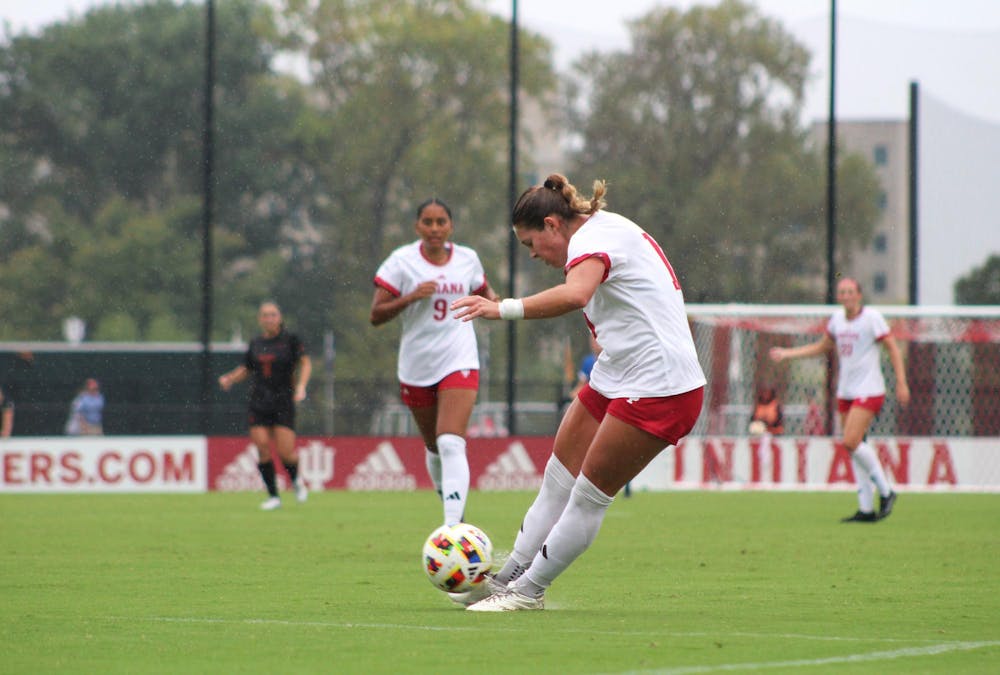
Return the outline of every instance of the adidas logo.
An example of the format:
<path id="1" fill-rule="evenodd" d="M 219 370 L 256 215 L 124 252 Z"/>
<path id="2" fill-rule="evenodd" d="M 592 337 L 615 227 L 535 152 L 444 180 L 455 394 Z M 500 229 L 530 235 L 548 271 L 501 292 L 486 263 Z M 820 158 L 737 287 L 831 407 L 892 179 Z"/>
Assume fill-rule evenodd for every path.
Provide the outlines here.
<path id="1" fill-rule="evenodd" d="M 482 490 L 512 490 L 535 489 L 541 486 L 542 479 L 523 444 L 519 442 L 514 442 L 509 445 L 507 450 L 500 455 L 490 464 L 486 468 L 477 481 L 477 487 Z"/>
<path id="2" fill-rule="evenodd" d="M 444 498 L 446 501 L 451 500 L 459 500 L 459 502 L 462 498 L 459 492 L 458 491 L 454 491 Z"/>
<path id="3" fill-rule="evenodd" d="M 222 471 L 216 479 L 216 489 L 220 491 L 255 491 L 263 488 L 263 484 L 258 467 L 258 452 L 256 446 L 251 443 L 246 446 L 245 450 L 235 457 L 232 462 L 223 467 Z M 279 489 L 286 489 L 288 484 L 280 470 L 275 474 Z"/>
<path id="4" fill-rule="evenodd" d="M 416 489 L 416 477 L 408 473 L 392 444 L 387 441 L 383 441 L 361 462 L 356 465 L 352 473 L 347 479 L 347 489 L 354 491 L 375 491 L 412 490 Z"/>

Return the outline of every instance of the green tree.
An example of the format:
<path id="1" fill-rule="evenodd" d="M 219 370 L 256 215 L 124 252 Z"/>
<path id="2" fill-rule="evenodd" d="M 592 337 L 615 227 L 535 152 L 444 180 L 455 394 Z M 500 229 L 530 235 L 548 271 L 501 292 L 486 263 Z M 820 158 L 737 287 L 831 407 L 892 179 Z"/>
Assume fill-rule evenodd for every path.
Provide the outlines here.
<path id="1" fill-rule="evenodd" d="M 141 5 L 98 7 L 79 19 L 51 25 L 39 33 L 5 36 L 0 45 L 0 200 L 7 215 L 0 224 L 0 277 L 18 278 L 17 292 L 0 295 L 0 311 L 15 319 L 3 329 L 9 336 L 55 338 L 67 311 L 80 312 L 99 336 L 149 339 L 194 338 L 199 334 L 200 263 L 205 11 L 201 4 L 156 0 Z M 274 269 L 257 269 L 280 253 L 283 267 L 301 236 L 302 219 L 296 194 L 310 188 L 300 162 L 285 147 L 304 102 L 301 85 L 274 72 L 273 14 L 255 0 L 226 0 L 217 11 L 216 142 L 215 222 L 217 235 L 217 336 L 224 337 L 233 325 L 230 308 L 270 294 L 280 274 Z M 248 294 L 248 282 L 270 281 Z"/>
<path id="2" fill-rule="evenodd" d="M 825 203 L 823 151 L 813 147 L 799 121 L 810 56 L 779 24 L 760 15 L 751 5 L 735 0 L 726 0 L 713 7 L 696 6 L 687 11 L 659 8 L 631 22 L 632 50 L 608 54 L 587 54 L 577 62 L 575 92 L 585 92 L 572 108 L 582 141 L 573 166 L 580 179 L 608 177 L 611 208 L 631 217 L 657 237 L 677 267 L 689 300 L 705 302 L 797 302 L 818 300 L 825 257 Z M 850 155 L 840 162 L 838 246 L 842 265 L 856 247 L 869 239 L 876 216 L 877 180 L 872 168 Z"/>
<path id="3" fill-rule="evenodd" d="M 394 329 L 373 330 L 367 323 L 373 276 L 378 264 L 395 247 L 414 239 L 415 206 L 430 196 L 442 198 L 453 208 L 457 242 L 476 247 L 495 286 L 501 281 L 509 231 L 507 224 L 508 63 L 509 25 L 465 0 L 322 0 L 316 3 L 287 0 L 283 11 L 286 45 L 306 55 L 316 106 L 307 110 L 297 124 L 295 146 L 323 186 L 308 209 L 320 238 L 314 256 L 297 266 L 285 289 L 308 288 L 312 312 L 305 316 L 315 334 L 324 326 L 333 327 L 341 353 L 366 354 L 366 359 L 343 363 L 345 374 L 370 374 L 375 363 L 391 374 L 395 351 Z M 522 38 L 522 82 L 525 96 L 541 96 L 554 86 L 550 44 L 528 33 Z"/>
<path id="4" fill-rule="evenodd" d="M 973 269 L 968 274 L 956 281 L 954 288 L 955 302 L 960 305 L 1000 305 L 1000 255 L 991 255 L 981 266 Z"/>

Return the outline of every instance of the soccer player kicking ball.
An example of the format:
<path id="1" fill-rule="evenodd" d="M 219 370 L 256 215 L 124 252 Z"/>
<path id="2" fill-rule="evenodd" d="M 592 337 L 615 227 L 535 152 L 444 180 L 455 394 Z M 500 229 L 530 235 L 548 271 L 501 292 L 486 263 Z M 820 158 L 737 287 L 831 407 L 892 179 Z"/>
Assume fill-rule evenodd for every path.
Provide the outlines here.
<path id="1" fill-rule="evenodd" d="M 559 316 L 581 308 L 595 337 L 603 347 L 589 379 L 571 403 L 558 429 L 539 493 L 525 516 L 510 557 L 501 570 L 467 598 L 470 611 L 501 611 L 543 609 L 545 590 L 593 543 L 614 496 L 668 445 L 676 445 L 693 427 L 701 410 L 706 379 L 700 366 L 686 316 L 680 284 L 660 245 L 636 224 L 624 217 L 604 210 L 605 183 L 596 181 L 591 199 L 582 198 L 564 176 L 554 173 L 541 185 L 522 193 L 512 213 L 513 232 L 533 257 L 565 271 L 565 282 L 529 297 L 496 302 L 472 295 L 452 303 L 458 319 L 541 319 Z"/>
<path id="2" fill-rule="evenodd" d="M 896 376 L 896 398 L 903 407 L 909 403 L 910 395 L 901 353 L 881 312 L 862 305 L 862 292 L 859 284 L 854 278 L 844 278 L 837 284 L 837 301 L 843 306 L 828 321 L 826 331 L 821 339 L 808 345 L 791 348 L 773 347 L 768 354 L 775 361 L 825 354 L 836 347 L 839 365 L 837 395 L 844 445 L 851 455 L 856 477 L 859 508 L 854 515 L 844 518 L 841 522 L 874 522 L 890 516 L 897 494 L 892 490 L 874 450 L 865 440 L 869 429 L 884 401 L 886 389 L 880 366 L 878 344 L 885 346 Z M 881 495 L 878 512 L 874 510 L 874 485 Z"/>

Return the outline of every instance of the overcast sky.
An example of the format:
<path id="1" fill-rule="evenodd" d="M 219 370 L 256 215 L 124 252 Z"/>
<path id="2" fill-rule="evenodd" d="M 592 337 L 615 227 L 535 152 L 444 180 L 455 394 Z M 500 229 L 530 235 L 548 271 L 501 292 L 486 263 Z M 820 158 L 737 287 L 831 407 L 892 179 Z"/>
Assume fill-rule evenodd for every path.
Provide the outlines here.
<path id="1" fill-rule="evenodd" d="M 875 118 L 903 119 L 907 117 L 909 81 L 918 80 L 924 90 L 959 111 L 1000 125 L 1000 0 L 838 0 L 837 116 L 846 119 Z M 627 49 L 628 43 L 625 21 L 641 16 L 657 6 L 690 7 L 695 0 L 519 0 L 518 7 L 519 23 L 550 38 L 555 43 L 557 64 L 564 68 L 583 50 Z M 754 0 L 763 14 L 779 19 L 814 55 L 805 113 L 807 120 L 828 116 L 829 30 L 830 0 Z M 82 13 L 96 4 L 108 4 L 108 0 L 0 0 L 0 13 L 15 31 L 29 30 Z M 512 0 L 479 0 L 485 7 L 504 17 L 510 17 Z"/>

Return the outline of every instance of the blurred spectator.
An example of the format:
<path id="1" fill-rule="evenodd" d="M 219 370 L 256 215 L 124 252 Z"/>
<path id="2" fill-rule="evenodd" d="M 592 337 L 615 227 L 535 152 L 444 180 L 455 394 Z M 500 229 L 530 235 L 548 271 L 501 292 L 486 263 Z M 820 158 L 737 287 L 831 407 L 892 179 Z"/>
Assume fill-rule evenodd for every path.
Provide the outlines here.
<path id="1" fill-rule="evenodd" d="M 72 401 L 70 411 L 65 430 L 68 435 L 103 435 L 102 419 L 105 401 L 97 380 L 93 378 L 87 378 L 84 387 Z"/>
<path id="2" fill-rule="evenodd" d="M 750 433 L 754 435 L 781 435 L 783 431 L 783 412 L 781 404 L 774 387 L 764 387 L 758 393 L 756 402 L 749 426 Z"/>
<path id="3" fill-rule="evenodd" d="M 803 435 L 816 435 L 820 436 L 825 435 L 825 423 L 823 410 L 817 400 L 814 392 L 810 391 L 807 395 L 807 412 L 803 428 Z"/>
<path id="4" fill-rule="evenodd" d="M 577 380 L 575 385 L 569 394 L 569 399 L 573 400 L 584 385 L 589 382 L 591 372 L 598 357 L 602 351 L 602 348 L 592 333 L 589 336 L 590 352 L 582 358 L 577 373 Z"/>
<path id="5" fill-rule="evenodd" d="M 5 393 L 0 386 L 0 438 L 6 438 L 12 435 L 14 419 L 14 402 Z"/>

